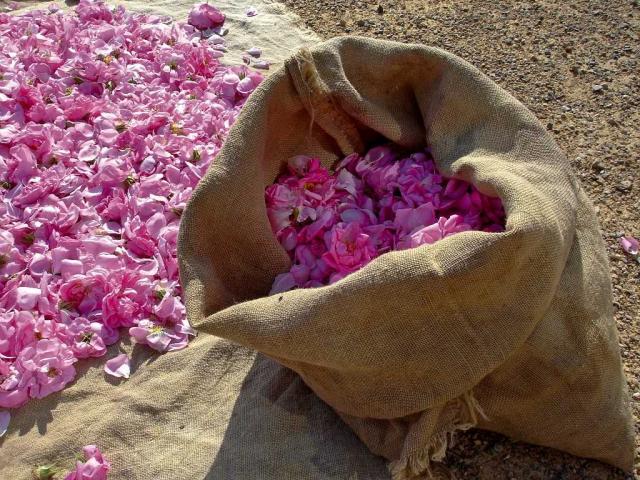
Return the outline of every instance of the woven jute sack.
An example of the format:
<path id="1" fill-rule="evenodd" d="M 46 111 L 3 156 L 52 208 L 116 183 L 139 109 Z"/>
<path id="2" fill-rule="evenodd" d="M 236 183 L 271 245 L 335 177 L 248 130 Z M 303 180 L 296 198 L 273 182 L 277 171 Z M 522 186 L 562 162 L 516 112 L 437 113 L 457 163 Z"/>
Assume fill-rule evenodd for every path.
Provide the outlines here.
<path id="1" fill-rule="evenodd" d="M 476 426 L 521 440 L 600 460 L 629 471 L 632 467 L 634 442 L 628 395 L 613 317 L 608 261 L 594 211 L 558 146 L 530 111 L 481 72 L 458 57 L 436 48 L 344 36 L 300 52 L 264 82 L 249 99 L 222 149 L 195 192 L 183 215 L 178 247 L 181 275 L 189 318 L 198 330 L 255 349 L 291 369 L 354 430 L 371 451 L 389 460 L 392 477 L 397 480 L 428 474 L 443 457 L 452 432 Z M 264 188 L 276 180 L 288 158 L 298 154 L 316 155 L 327 167 L 343 156 L 386 141 L 414 151 L 429 145 L 442 174 L 471 182 L 484 194 L 501 197 L 508 217 L 504 233 L 464 232 L 419 248 L 387 253 L 333 285 L 267 296 L 275 276 L 289 269 L 289 258 L 272 233 L 265 209 Z"/>

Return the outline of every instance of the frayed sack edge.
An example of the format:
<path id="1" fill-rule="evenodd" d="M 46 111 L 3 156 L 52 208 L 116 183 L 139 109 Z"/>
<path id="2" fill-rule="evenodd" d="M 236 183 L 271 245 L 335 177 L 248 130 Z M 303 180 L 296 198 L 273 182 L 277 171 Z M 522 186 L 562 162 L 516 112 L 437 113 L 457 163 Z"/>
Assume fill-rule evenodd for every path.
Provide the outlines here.
<path id="1" fill-rule="evenodd" d="M 345 156 L 355 152 L 362 154 L 366 149 L 354 120 L 342 109 L 332 93 L 318 73 L 312 53 L 308 48 L 301 48 L 287 63 L 288 71 L 292 78 L 301 100 L 310 114 L 309 136 L 311 136 L 314 123 L 331 135 Z"/>
<path id="2" fill-rule="evenodd" d="M 439 431 L 432 436 L 428 444 L 422 449 L 406 457 L 390 462 L 388 467 L 393 480 L 409 480 L 426 475 L 427 479 L 451 478 L 446 470 L 441 465 L 436 465 L 432 462 L 440 462 L 444 459 L 448 447 L 453 441 L 454 436 L 457 431 L 465 431 L 477 425 L 479 416 L 488 419 L 470 390 L 449 404 L 446 408 L 454 410 L 451 414 L 452 420 Z"/>

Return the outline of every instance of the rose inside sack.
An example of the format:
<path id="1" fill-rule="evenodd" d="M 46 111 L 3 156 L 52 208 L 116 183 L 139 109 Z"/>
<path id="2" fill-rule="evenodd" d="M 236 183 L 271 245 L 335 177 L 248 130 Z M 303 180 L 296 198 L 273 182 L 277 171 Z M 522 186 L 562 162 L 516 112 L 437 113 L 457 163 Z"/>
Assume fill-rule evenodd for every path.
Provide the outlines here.
<path id="1" fill-rule="evenodd" d="M 481 194 L 473 185 L 461 180 L 443 177 L 439 172 L 429 150 L 405 155 L 390 145 L 371 148 L 364 156 L 352 154 L 342 160 L 335 172 L 331 173 L 314 158 L 301 155 L 288 161 L 288 173 L 266 189 L 265 198 L 269 220 L 278 240 L 288 253 L 293 263 L 290 271 L 276 276 L 271 293 L 276 293 L 296 288 L 308 288 L 330 284 L 361 268 L 379 255 L 392 250 L 401 250 L 435 242 L 456 233 L 473 230 L 499 232 L 504 230 L 505 215 L 500 199 Z"/>

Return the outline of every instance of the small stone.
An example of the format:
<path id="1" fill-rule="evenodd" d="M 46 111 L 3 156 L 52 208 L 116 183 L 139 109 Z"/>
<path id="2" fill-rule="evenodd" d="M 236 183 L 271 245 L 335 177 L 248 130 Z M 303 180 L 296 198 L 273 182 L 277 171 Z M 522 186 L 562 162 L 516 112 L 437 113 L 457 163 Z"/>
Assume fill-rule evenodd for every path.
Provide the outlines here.
<path id="1" fill-rule="evenodd" d="M 598 84 L 594 84 L 593 86 L 592 84 L 592 91 L 596 93 L 600 92 L 602 91 L 604 87 L 602 85 Z"/>
<path id="2" fill-rule="evenodd" d="M 629 180 L 624 180 L 618 184 L 616 188 L 621 191 L 625 192 L 631 190 L 632 186 L 632 182 Z"/>
<path id="3" fill-rule="evenodd" d="M 378 5 L 377 9 L 377 13 L 379 14 L 383 14 L 384 13 L 384 9 L 382 5 Z"/>
<path id="4" fill-rule="evenodd" d="M 632 398 L 635 400 L 640 400 L 640 392 L 635 392 L 634 394 L 633 392 Z"/>
<path id="5" fill-rule="evenodd" d="M 360 27 L 364 27 L 366 23 L 365 20 L 361 19 L 356 21 L 356 25 Z"/>
<path id="6" fill-rule="evenodd" d="M 604 164 L 598 160 L 597 160 L 593 162 L 591 166 L 592 169 L 598 172 L 603 171 L 605 168 Z"/>

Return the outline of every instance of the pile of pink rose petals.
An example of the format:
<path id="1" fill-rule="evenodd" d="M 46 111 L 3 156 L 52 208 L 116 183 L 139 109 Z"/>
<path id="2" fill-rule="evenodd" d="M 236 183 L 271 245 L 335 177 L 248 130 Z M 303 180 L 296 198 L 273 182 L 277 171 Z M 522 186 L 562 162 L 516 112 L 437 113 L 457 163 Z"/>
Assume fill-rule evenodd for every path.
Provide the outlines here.
<path id="1" fill-rule="evenodd" d="M 176 243 L 181 213 L 194 188 L 217 153 L 246 98 L 263 78 L 245 66 L 225 66 L 221 61 L 223 47 L 218 40 L 210 41 L 198 30 L 224 21 L 224 16 L 202 6 L 192 19 L 196 27 L 156 16 L 127 13 L 123 7 L 110 7 L 99 1 L 81 0 L 74 12 L 64 14 L 55 7 L 18 16 L 0 15 L 0 407 L 17 408 L 32 398 L 41 398 L 64 388 L 76 375 L 74 364 L 80 359 L 100 356 L 124 333 L 160 352 L 183 349 L 194 334 L 185 317 L 176 258 Z M 116 357 L 106 371 L 125 378 L 129 375 L 127 355 Z"/>
<path id="2" fill-rule="evenodd" d="M 291 257 L 292 266 L 289 272 L 277 275 L 270 293 L 277 293 L 296 288 L 317 287 L 330 284 L 361 268 L 375 258 L 386 252 L 411 248 L 433 243 L 456 233 L 472 230 L 499 232 L 504 230 L 505 214 L 500 199 L 481 194 L 475 187 L 461 180 L 444 178 L 438 171 L 429 151 L 403 155 L 390 146 L 380 146 L 371 149 L 362 157 L 355 153 L 344 158 L 333 174 L 321 166 L 319 160 L 305 156 L 293 157 L 288 164 L 289 174 L 281 176 L 276 183 L 266 188 L 265 196 L 269 220 L 278 240 Z"/>

